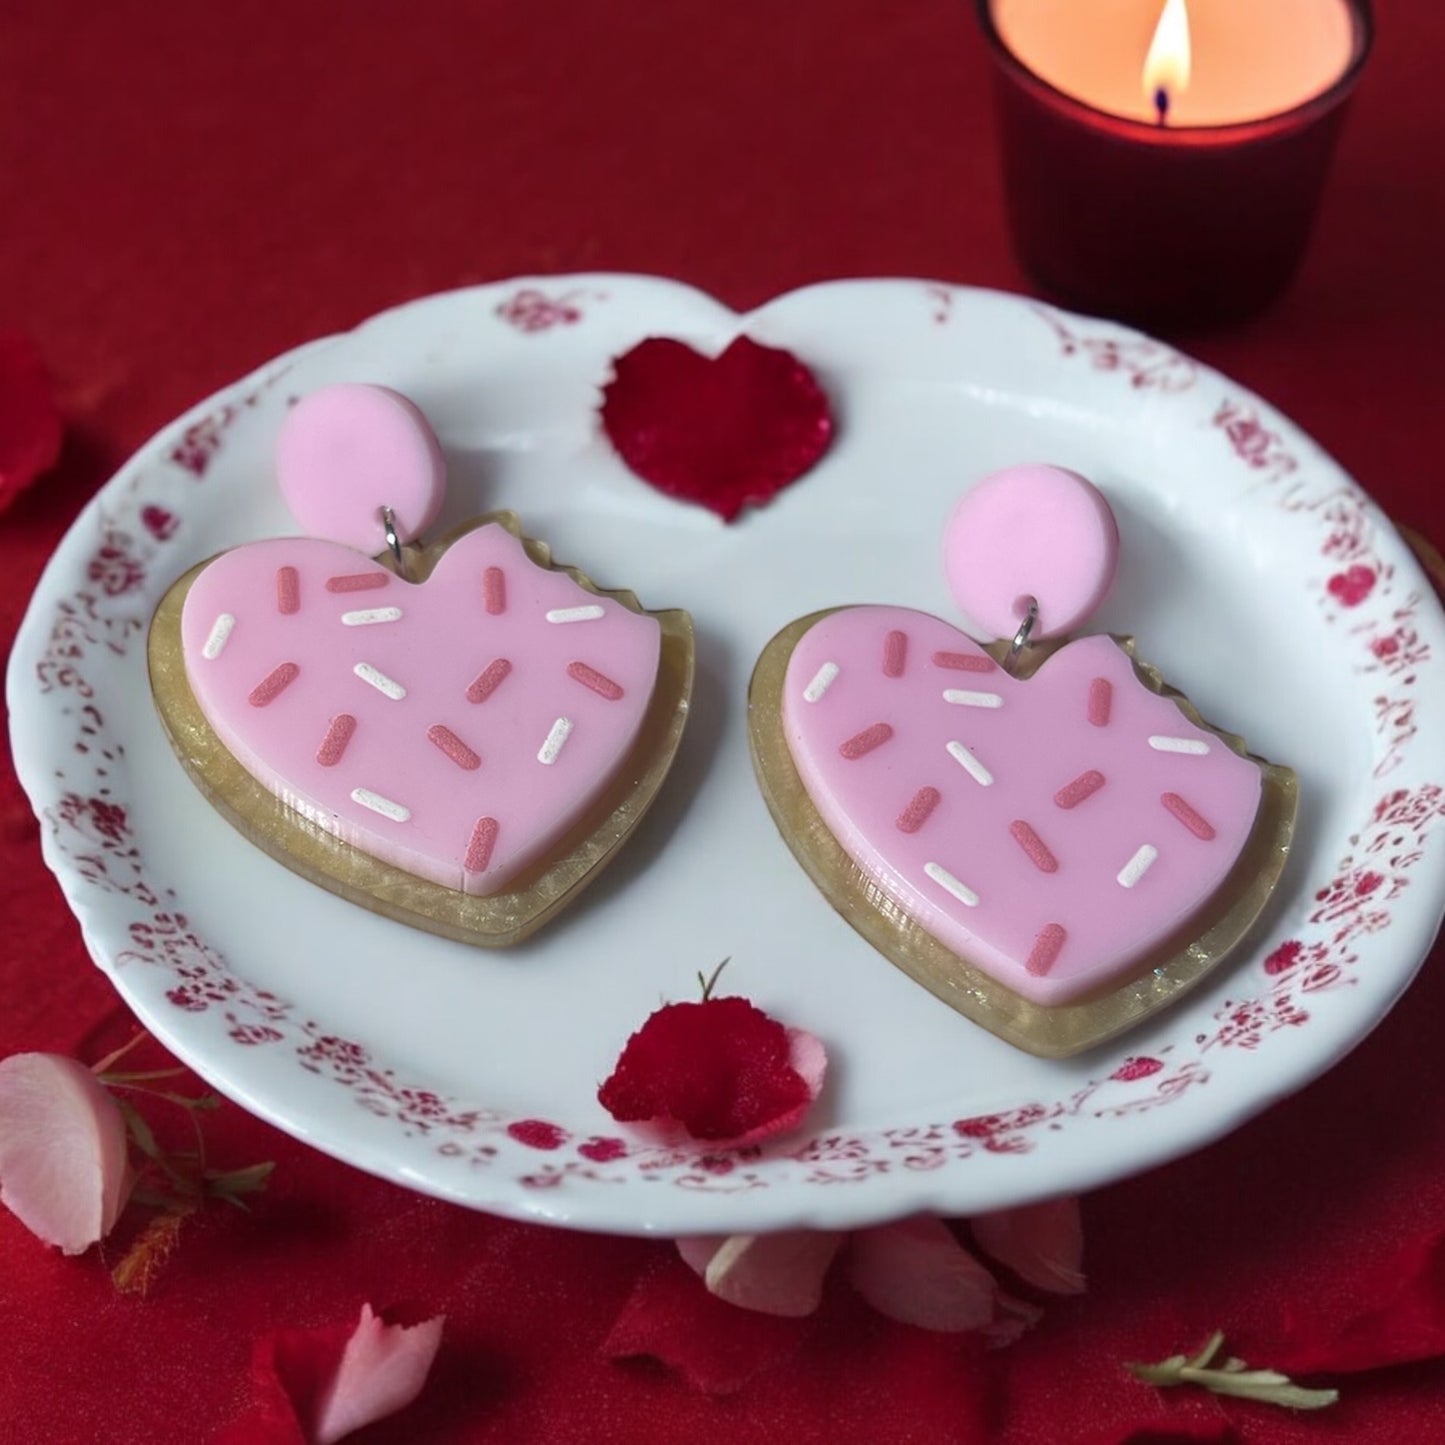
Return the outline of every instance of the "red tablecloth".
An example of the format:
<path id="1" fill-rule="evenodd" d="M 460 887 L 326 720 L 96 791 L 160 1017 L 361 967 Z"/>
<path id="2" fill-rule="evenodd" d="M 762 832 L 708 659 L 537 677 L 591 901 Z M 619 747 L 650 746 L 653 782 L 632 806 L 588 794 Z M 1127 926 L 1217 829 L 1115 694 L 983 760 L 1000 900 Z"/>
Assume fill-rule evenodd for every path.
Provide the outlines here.
<path id="1" fill-rule="evenodd" d="M 51 365 L 70 430 L 61 467 L 3 519 L 3 629 L 11 637 L 45 558 L 85 499 L 145 436 L 194 401 L 281 350 L 422 293 L 523 272 L 616 269 L 679 275 L 741 308 L 819 278 L 902 273 L 1026 290 L 1004 234 L 982 47 L 966 0 L 668 0 L 319 5 L 138 3 L 24 5 L 0 3 L 0 324 L 30 332 Z M 1196 1397 L 1156 1400 L 1119 1366 L 1192 1346 L 1218 1324 L 1251 1362 L 1267 1363 L 1294 1313 L 1338 1311 L 1373 1264 L 1445 1220 L 1445 1053 L 1437 1039 L 1445 982 L 1439 950 L 1402 1006 L 1329 1077 L 1209 1151 L 1084 1200 L 1090 1293 L 1058 1305 L 1013 1349 L 985 1358 L 957 1342 L 881 1322 L 839 1293 L 797 1356 L 727 1400 L 700 1395 L 661 1368 L 607 1362 L 600 1347 L 639 1275 L 667 1259 L 667 1245 L 557 1233 L 466 1213 L 368 1178 L 225 1107 L 208 1121 L 213 1156 L 234 1163 L 276 1159 L 275 1179 L 250 1216 L 222 1211 L 191 1228 L 147 1299 L 119 1296 L 95 1258 L 61 1259 L 0 1213 L 0 1440 L 201 1441 L 249 1409 L 251 1342 L 275 1327 L 346 1319 L 366 1300 L 449 1315 L 433 1384 L 412 1411 L 360 1438 L 377 1441 L 720 1441 L 734 1438 L 935 1442 L 991 1437 L 1008 1442 L 1091 1441 L 1146 1415 L 1201 1429 L 1228 1418 L 1247 1442 L 1445 1440 L 1445 1368 L 1437 1360 L 1347 1380 L 1344 1403 L 1313 1419 Z M 1445 314 L 1438 239 L 1445 234 L 1445 11 L 1425 0 L 1379 0 L 1377 52 L 1360 89 L 1303 277 L 1277 309 L 1253 325 L 1184 342 L 1295 417 L 1402 520 L 1442 533 L 1438 420 Z M 39 1048 L 95 1057 L 130 1028 L 41 862 L 36 829 L 8 765 L 0 789 L 5 946 L 0 952 L 0 1053 Z"/>

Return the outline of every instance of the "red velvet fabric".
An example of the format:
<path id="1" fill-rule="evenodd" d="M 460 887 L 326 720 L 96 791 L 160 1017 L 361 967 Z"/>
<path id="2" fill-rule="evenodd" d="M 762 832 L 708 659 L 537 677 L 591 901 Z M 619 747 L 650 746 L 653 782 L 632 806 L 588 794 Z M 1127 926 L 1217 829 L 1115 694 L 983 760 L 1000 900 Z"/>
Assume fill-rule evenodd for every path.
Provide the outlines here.
<path id="1" fill-rule="evenodd" d="M 454 0 L 333 5 L 114 0 L 104 6 L 0 0 L 0 328 L 27 332 L 50 367 L 68 429 L 61 465 L 4 517 L 0 634 L 11 636 L 46 556 L 85 499 L 153 428 L 274 353 L 422 293 L 523 272 L 613 268 L 679 275 L 742 307 L 825 276 L 909 274 L 1023 289 L 1003 228 L 983 50 L 966 0 L 686 0 L 620 5 Z M 408 1413 L 356 1437 L 361 1441 L 556 1442 L 788 1441 L 1033 1442 L 1180 1440 L 1427 1442 L 1445 1439 L 1445 1340 L 1430 1279 L 1445 1200 L 1444 956 L 1438 951 L 1400 1008 L 1330 1076 L 1210 1150 L 1084 1200 L 1090 1293 L 1057 1303 L 1017 1346 L 997 1354 L 881 1321 L 838 1288 L 806 1329 L 736 1319 L 731 1368 L 762 1353 L 761 1369 L 725 1398 L 700 1393 L 662 1365 L 636 1359 L 638 1290 L 663 1290 L 678 1323 L 705 1312 L 663 1244 L 573 1235 L 492 1219 L 412 1195 L 336 1163 L 226 1106 L 206 1121 L 218 1165 L 276 1159 L 275 1179 L 249 1215 L 217 1208 L 188 1226 L 148 1299 L 119 1296 L 95 1256 L 61 1259 L 0 1211 L 0 1439 L 29 1442 L 200 1442 L 257 1410 L 252 1350 L 270 1331 L 354 1321 L 362 1301 L 448 1315 L 432 1383 Z M 1445 313 L 1438 238 L 1445 233 L 1445 12 L 1430 0 L 1378 0 L 1378 47 L 1351 114 L 1304 273 L 1280 305 L 1257 323 L 1183 341 L 1297 418 L 1400 519 L 1441 534 L 1439 405 Z M 127 1037 L 128 1022 L 42 865 L 35 826 L 8 767 L 0 781 L 0 1053 L 43 1048 L 94 1057 Z M 1424 1353 L 1431 1358 L 1344 1378 L 1342 1404 L 1313 1418 L 1136 1385 L 1121 1364 L 1193 1347 L 1218 1325 L 1251 1364 L 1363 1365 Z"/>

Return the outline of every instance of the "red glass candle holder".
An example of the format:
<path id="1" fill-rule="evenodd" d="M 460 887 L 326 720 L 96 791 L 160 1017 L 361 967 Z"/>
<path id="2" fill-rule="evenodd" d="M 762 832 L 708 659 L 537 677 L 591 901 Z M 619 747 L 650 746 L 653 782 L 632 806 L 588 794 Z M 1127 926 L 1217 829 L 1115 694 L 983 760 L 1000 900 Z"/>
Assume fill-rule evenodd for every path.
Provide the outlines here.
<path id="1" fill-rule="evenodd" d="M 1372 45 L 1373 19 L 1368 0 L 1350 0 L 1354 49 L 1344 71 L 1331 86 L 1302 105 L 1257 120 L 1216 126 L 1164 128 L 1102 112 L 1058 90 L 1028 69 L 1008 48 L 995 23 L 991 0 L 977 0 L 980 19 L 995 62 L 995 98 L 1010 227 L 1019 261 L 1042 288 L 1080 310 L 1151 324 L 1188 325 L 1238 320 L 1261 311 L 1291 280 L 1306 246 L 1346 106 Z"/>

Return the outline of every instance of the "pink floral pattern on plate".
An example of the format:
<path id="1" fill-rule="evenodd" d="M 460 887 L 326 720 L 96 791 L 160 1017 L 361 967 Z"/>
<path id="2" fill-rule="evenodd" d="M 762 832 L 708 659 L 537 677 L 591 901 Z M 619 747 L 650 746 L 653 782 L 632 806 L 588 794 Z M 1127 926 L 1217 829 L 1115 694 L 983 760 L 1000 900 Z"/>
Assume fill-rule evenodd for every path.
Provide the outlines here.
<path id="1" fill-rule="evenodd" d="M 374 1040 L 352 1039 L 236 973 L 151 866 L 134 820 L 125 739 L 109 718 L 115 688 L 144 686 L 144 624 L 165 583 L 196 558 L 175 551 L 207 504 L 194 481 L 216 474 L 230 438 L 244 428 L 274 426 L 280 365 L 260 383 L 242 383 L 196 419 L 186 418 L 108 485 L 61 551 L 66 587 L 52 587 L 18 641 L 10 686 L 28 727 L 49 730 L 43 770 L 16 749 L 45 826 L 47 856 L 89 929 L 106 933 L 101 962 L 160 1034 L 209 1058 L 229 1051 L 225 1072 L 266 1058 L 265 1080 L 308 1079 L 369 1118 L 368 1159 L 392 1152 L 410 1180 L 503 1212 L 569 1217 L 548 1201 L 565 1196 L 593 1228 L 658 1227 L 645 1200 L 629 1205 L 631 1185 L 719 1203 L 661 1211 L 684 1230 L 862 1220 L 945 1204 L 963 1169 L 1051 1152 L 1076 1130 L 1135 1129 L 1134 1119 L 1219 1091 L 1230 1094 L 1223 1124 L 1191 1125 L 1195 1144 L 1248 1113 L 1248 1063 L 1315 1029 L 1322 999 L 1376 989 L 1381 944 L 1406 906 L 1417 916 L 1441 877 L 1439 829 L 1445 808 L 1440 776 L 1419 771 L 1417 752 L 1434 759 L 1414 715 L 1420 681 L 1441 665 L 1431 650 L 1439 619 L 1370 502 L 1280 419 L 1203 368 L 1154 341 L 1021 303 L 1065 370 L 1077 362 L 1131 390 L 1153 389 L 1203 422 L 1245 489 L 1256 483 L 1314 549 L 1320 564 L 1307 583 L 1324 627 L 1345 629 L 1365 689 L 1378 685 L 1372 715 L 1375 785 L 1327 874 L 1294 885 L 1306 904 L 1229 979 L 1227 994 L 1185 1028 L 1179 1011 L 1064 1088 L 1009 1100 L 990 1113 L 948 1113 L 865 1128 L 830 1125 L 759 1148 L 722 1152 L 487 1106 L 401 1075 Z M 515 284 L 462 294 L 501 327 L 529 329 L 518 317 L 552 315 L 547 325 L 577 326 L 580 320 L 538 309 Z M 939 311 L 966 335 L 971 292 L 929 286 L 916 323 L 929 332 Z M 1333 1010 L 1328 1028 L 1352 1042 L 1373 1022 Z M 558 284 L 548 308 L 595 289 L 594 278 Z M 1324 1064 L 1294 1063 L 1299 1083 Z M 617 1040 L 598 1040 L 601 1068 Z M 778 1206 L 746 1204 L 776 1192 Z"/>
<path id="2" fill-rule="evenodd" d="M 584 319 L 583 301 L 588 296 L 584 289 L 573 289 L 553 295 L 535 286 L 526 286 L 516 291 L 495 307 L 494 314 L 505 323 L 523 333 L 543 332 L 555 327 L 576 325 Z M 605 300 L 605 293 L 596 293 L 592 299 Z"/>

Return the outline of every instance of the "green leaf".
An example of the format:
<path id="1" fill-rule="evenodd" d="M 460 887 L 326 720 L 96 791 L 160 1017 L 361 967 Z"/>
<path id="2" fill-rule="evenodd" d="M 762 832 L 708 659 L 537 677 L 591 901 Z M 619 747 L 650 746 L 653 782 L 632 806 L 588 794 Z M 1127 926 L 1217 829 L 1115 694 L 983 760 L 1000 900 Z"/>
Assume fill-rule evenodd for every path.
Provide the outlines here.
<path id="1" fill-rule="evenodd" d="M 153 1091 L 156 1097 L 163 1099 L 186 1109 L 197 1112 L 208 1112 L 220 1108 L 220 1100 L 218 1096 L 210 1093 L 198 1096 L 189 1096 L 167 1091 Z"/>
<path id="2" fill-rule="evenodd" d="M 180 1066 L 166 1069 L 142 1071 L 107 1071 L 97 1075 L 98 1080 L 105 1085 L 118 1085 L 122 1086 L 157 1080 L 173 1078 L 184 1075 L 187 1071 Z"/>
<path id="3" fill-rule="evenodd" d="M 1162 1388 L 1195 1385 L 1213 1393 L 1296 1409 L 1318 1409 L 1337 1403 L 1339 1392 L 1333 1389 L 1311 1389 L 1294 1385 L 1287 1376 L 1270 1369 L 1251 1370 L 1243 1361 L 1230 1356 L 1219 1367 L 1211 1367 L 1223 1344 L 1223 1331 L 1216 1331 L 1194 1356 L 1175 1355 L 1155 1364 L 1128 1363 L 1125 1367 L 1142 1382 Z"/>
<path id="4" fill-rule="evenodd" d="M 168 1212 L 174 1212 L 180 1202 L 173 1195 L 141 1186 L 133 1188 L 128 1198 L 128 1203 L 147 1208 Z"/>
<path id="5" fill-rule="evenodd" d="M 219 1171 L 209 1170 L 205 1172 L 206 1188 L 210 1195 L 240 1205 L 240 1196 L 262 1192 L 275 1166 L 272 1160 L 230 1171 Z"/>
<path id="6" fill-rule="evenodd" d="M 1222 1331 L 1216 1330 L 1197 1353 L 1186 1362 L 1185 1368 L 1197 1370 L 1206 1369 L 1217 1355 L 1223 1344 L 1224 1336 Z"/>
<path id="7" fill-rule="evenodd" d="M 149 1125 L 129 1101 L 122 1099 L 116 1099 L 117 1106 L 127 1126 L 127 1130 L 133 1142 L 143 1155 L 159 1164 L 163 1161 L 163 1154 Z"/>

